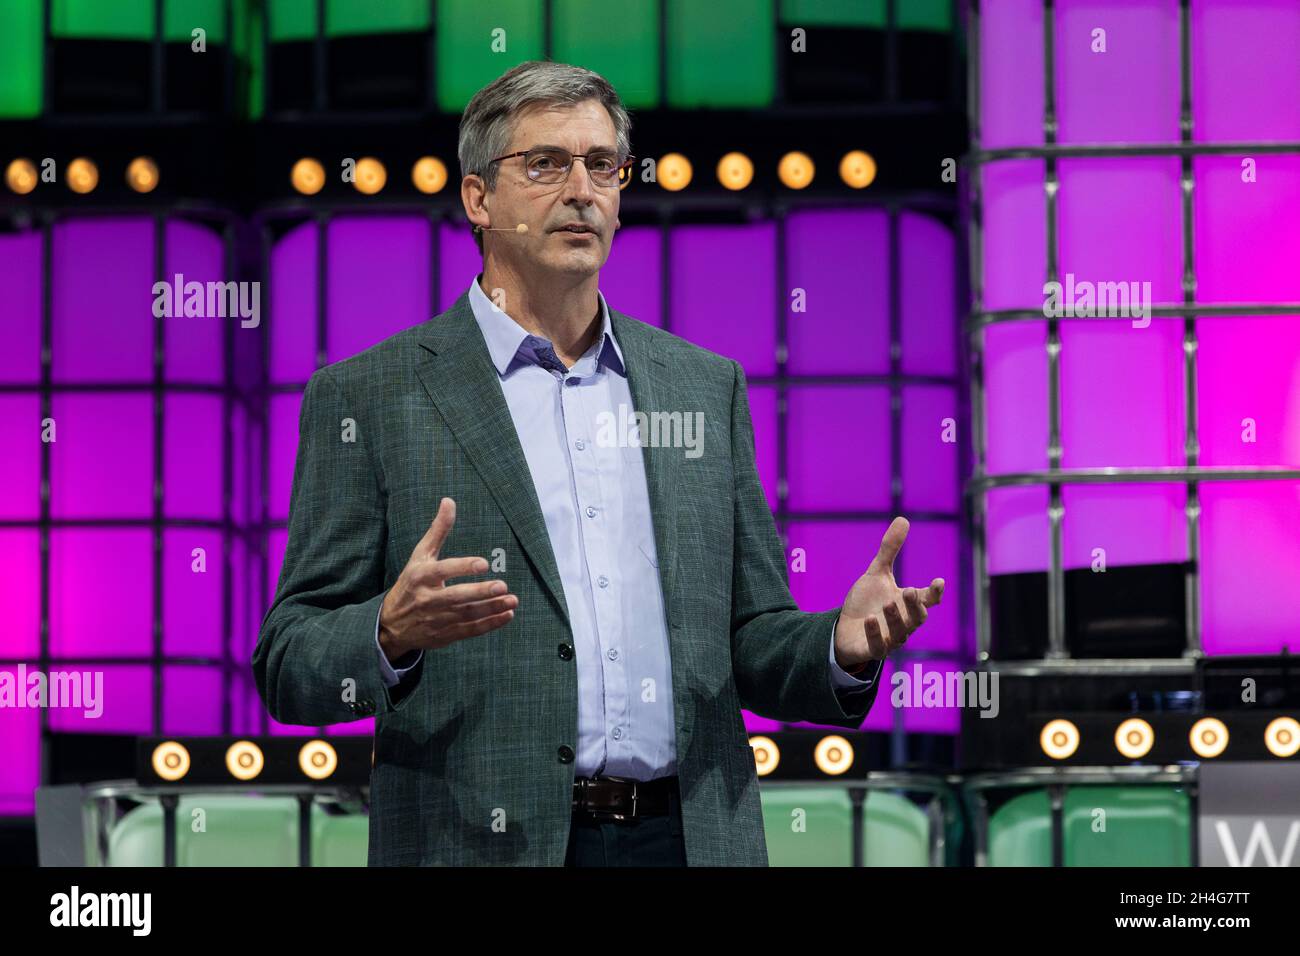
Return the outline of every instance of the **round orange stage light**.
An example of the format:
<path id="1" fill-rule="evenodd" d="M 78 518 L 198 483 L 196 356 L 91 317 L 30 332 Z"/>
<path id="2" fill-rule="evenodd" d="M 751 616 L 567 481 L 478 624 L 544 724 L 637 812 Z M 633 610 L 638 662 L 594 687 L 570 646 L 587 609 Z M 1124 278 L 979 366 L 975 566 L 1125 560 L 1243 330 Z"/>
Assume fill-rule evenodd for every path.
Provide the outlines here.
<path id="1" fill-rule="evenodd" d="M 314 195 L 322 189 L 325 183 L 325 174 L 321 163 L 313 158 L 305 157 L 298 160 L 291 169 L 291 182 L 295 190 L 304 195 Z"/>
<path id="2" fill-rule="evenodd" d="M 326 779 L 334 773 L 338 765 L 338 758 L 336 750 L 328 742 L 321 740 L 313 740 L 303 745 L 299 753 L 299 765 L 304 775 L 315 780 L 321 780 Z"/>
<path id="3" fill-rule="evenodd" d="M 1151 751 L 1154 741 L 1154 730 L 1148 722 L 1139 718 L 1131 718 L 1122 722 L 1117 728 L 1115 734 L 1115 745 L 1120 754 L 1130 760 L 1139 760 Z"/>
<path id="4" fill-rule="evenodd" d="M 153 191 L 159 183 L 159 171 L 157 165 L 151 158 L 141 156 L 131 161 L 127 168 L 126 175 L 126 180 L 131 189 L 139 193 L 148 193 Z"/>
<path id="5" fill-rule="evenodd" d="M 850 769 L 854 761 L 854 751 L 851 743 L 841 735 L 828 735 L 819 741 L 814 750 L 814 763 L 824 773 L 832 776 L 842 774 Z"/>
<path id="6" fill-rule="evenodd" d="M 771 774 L 777 767 L 780 761 L 780 754 L 779 747 L 771 738 L 759 735 L 750 737 L 749 741 L 755 761 L 757 775 L 761 777 Z"/>
<path id="7" fill-rule="evenodd" d="M 158 777 L 169 782 L 175 782 L 181 779 L 188 773 L 191 763 L 190 756 L 187 749 L 180 743 L 173 741 L 164 741 L 154 748 L 151 758 L 151 765 L 153 770 Z"/>
<path id="8" fill-rule="evenodd" d="M 240 781 L 248 781 L 257 777 L 262 771 L 264 764 L 264 757 L 260 747 L 251 741 L 241 740 L 231 744 L 226 753 L 226 766 L 231 775 Z"/>
<path id="9" fill-rule="evenodd" d="M 69 188 L 74 192 L 80 194 L 88 194 L 96 188 L 99 180 L 99 174 L 96 164 L 88 158 L 78 157 L 70 162 L 67 168 L 66 175 Z"/>
<path id="10" fill-rule="evenodd" d="M 1290 717 L 1278 717 L 1269 723 L 1265 730 L 1265 744 L 1270 753 L 1279 758 L 1287 758 L 1293 756 L 1300 751 L 1300 723 Z"/>
<path id="11" fill-rule="evenodd" d="M 861 150 L 854 150 L 845 154 L 840 163 L 839 172 L 842 179 L 849 186 L 856 189 L 866 188 L 875 180 L 878 170 L 874 158 L 866 152 Z"/>
<path id="12" fill-rule="evenodd" d="M 360 192 L 366 195 L 374 195 L 380 192 L 386 184 L 386 170 L 382 162 L 373 157 L 363 157 L 356 162 L 354 187 Z"/>
<path id="13" fill-rule="evenodd" d="M 1078 728 L 1070 721 L 1063 719 L 1055 719 L 1044 725 L 1040 734 L 1040 746 L 1046 756 L 1061 761 L 1068 758 L 1076 752 L 1080 739 Z"/>
<path id="14" fill-rule="evenodd" d="M 740 152 L 729 152 L 721 158 L 717 166 L 716 173 L 719 182 L 726 188 L 733 191 L 741 190 L 749 186 L 753 180 L 754 168 L 752 161 L 744 154 Z"/>
<path id="15" fill-rule="evenodd" d="M 679 191 L 685 188 L 690 184 L 693 174 L 691 163 L 685 156 L 679 153 L 669 153 L 660 158 L 657 165 L 656 179 L 660 186 L 669 191 Z"/>
<path id="16" fill-rule="evenodd" d="M 435 194 L 439 192 L 446 186 L 448 179 L 448 173 L 445 164 L 436 157 L 426 156 L 416 161 L 412 170 L 412 180 L 417 190 L 425 194 Z"/>
<path id="17" fill-rule="evenodd" d="M 1189 735 L 1191 748 L 1199 756 L 1206 759 L 1210 759 L 1221 755 L 1227 747 L 1229 739 L 1229 733 L 1223 722 L 1215 718 L 1207 718 L 1199 719 L 1192 727 Z"/>
<path id="18" fill-rule="evenodd" d="M 38 180 L 37 169 L 30 159 L 23 158 L 16 158 L 8 164 L 5 174 L 5 181 L 9 189 L 16 194 L 23 195 L 31 193 L 36 187 Z"/>
<path id="19" fill-rule="evenodd" d="M 778 165 L 778 177 L 785 186 L 792 189 L 803 189 L 811 183 L 815 174 L 815 166 L 811 158 L 803 152 L 795 151 L 786 154 L 782 157 Z"/>

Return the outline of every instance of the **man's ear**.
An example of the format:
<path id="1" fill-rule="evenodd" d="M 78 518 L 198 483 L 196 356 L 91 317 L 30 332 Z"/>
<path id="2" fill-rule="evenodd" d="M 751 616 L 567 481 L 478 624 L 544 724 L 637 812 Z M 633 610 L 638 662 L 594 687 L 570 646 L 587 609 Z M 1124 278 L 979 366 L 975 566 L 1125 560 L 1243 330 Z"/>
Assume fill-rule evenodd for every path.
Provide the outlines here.
<path id="1" fill-rule="evenodd" d="M 466 216 L 472 226 L 490 227 L 490 217 L 486 203 L 487 192 L 482 178 L 474 174 L 469 174 L 463 178 L 461 188 L 462 201 Z"/>

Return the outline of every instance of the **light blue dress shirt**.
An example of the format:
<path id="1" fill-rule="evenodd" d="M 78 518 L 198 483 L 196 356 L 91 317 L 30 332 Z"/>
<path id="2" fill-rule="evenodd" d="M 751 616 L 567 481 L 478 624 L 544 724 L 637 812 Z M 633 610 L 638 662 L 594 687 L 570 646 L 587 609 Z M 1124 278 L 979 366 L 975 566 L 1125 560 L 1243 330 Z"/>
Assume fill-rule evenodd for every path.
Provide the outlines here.
<path id="1" fill-rule="evenodd" d="M 621 350 L 614 336 L 607 303 L 598 291 L 603 332 L 572 368 L 566 368 L 547 339 L 530 333 L 492 303 L 475 277 L 468 298 L 488 348 L 531 473 L 563 587 L 573 634 L 578 684 L 578 743 L 574 772 L 579 776 L 606 775 L 648 780 L 677 773 L 669 643 L 642 449 L 630 440 L 609 448 L 596 441 L 600 421 L 620 421 L 620 404 L 631 414 L 633 403 Z M 828 650 L 832 687 L 847 695 L 867 690 L 880 673 L 879 663 L 864 672 L 871 679 L 861 680 L 845 672 L 834 660 L 834 628 Z M 418 655 L 409 667 L 394 669 L 379 646 L 377 617 L 375 641 L 384 683 L 394 687 L 419 660 Z M 646 686 L 654 686 L 654 695 L 642 695 Z"/>

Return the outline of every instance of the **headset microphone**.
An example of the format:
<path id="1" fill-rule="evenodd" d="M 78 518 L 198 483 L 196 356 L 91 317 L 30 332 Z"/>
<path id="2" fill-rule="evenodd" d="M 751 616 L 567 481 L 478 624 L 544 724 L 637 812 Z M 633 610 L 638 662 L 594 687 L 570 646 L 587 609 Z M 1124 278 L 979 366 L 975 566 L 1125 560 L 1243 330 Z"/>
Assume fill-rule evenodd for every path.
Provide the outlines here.
<path id="1" fill-rule="evenodd" d="M 481 233 L 489 231 L 498 231 L 513 232 L 522 235 L 529 233 L 528 226 L 524 223 L 519 223 L 516 227 L 510 228 L 498 228 L 475 226 L 475 231 Z"/>

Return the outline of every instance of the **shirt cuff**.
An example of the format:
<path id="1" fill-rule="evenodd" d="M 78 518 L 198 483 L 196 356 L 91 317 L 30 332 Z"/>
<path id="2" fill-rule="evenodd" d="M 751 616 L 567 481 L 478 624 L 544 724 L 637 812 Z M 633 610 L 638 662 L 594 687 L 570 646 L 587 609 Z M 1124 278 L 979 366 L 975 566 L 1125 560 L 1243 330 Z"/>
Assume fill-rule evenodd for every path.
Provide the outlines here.
<path id="1" fill-rule="evenodd" d="M 848 673 L 838 663 L 835 658 L 835 644 L 834 640 L 835 628 L 839 619 L 838 614 L 832 625 L 832 629 L 829 652 L 829 659 L 832 687 L 836 690 L 862 691 L 871 687 L 879 676 L 882 665 L 882 661 L 872 661 L 861 673 L 861 677 L 857 677 Z"/>
<path id="2" fill-rule="evenodd" d="M 378 654 L 382 679 L 387 687 L 392 687 L 397 685 L 411 669 L 417 665 L 422 657 L 422 650 L 414 652 L 416 656 L 405 666 L 396 668 L 390 663 L 379 642 L 379 626 L 382 607 L 376 617 L 375 632 L 375 646 Z M 410 657 L 409 653 L 404 657 Z M 399 657 L 399 661 L 404 659 Z"/>

